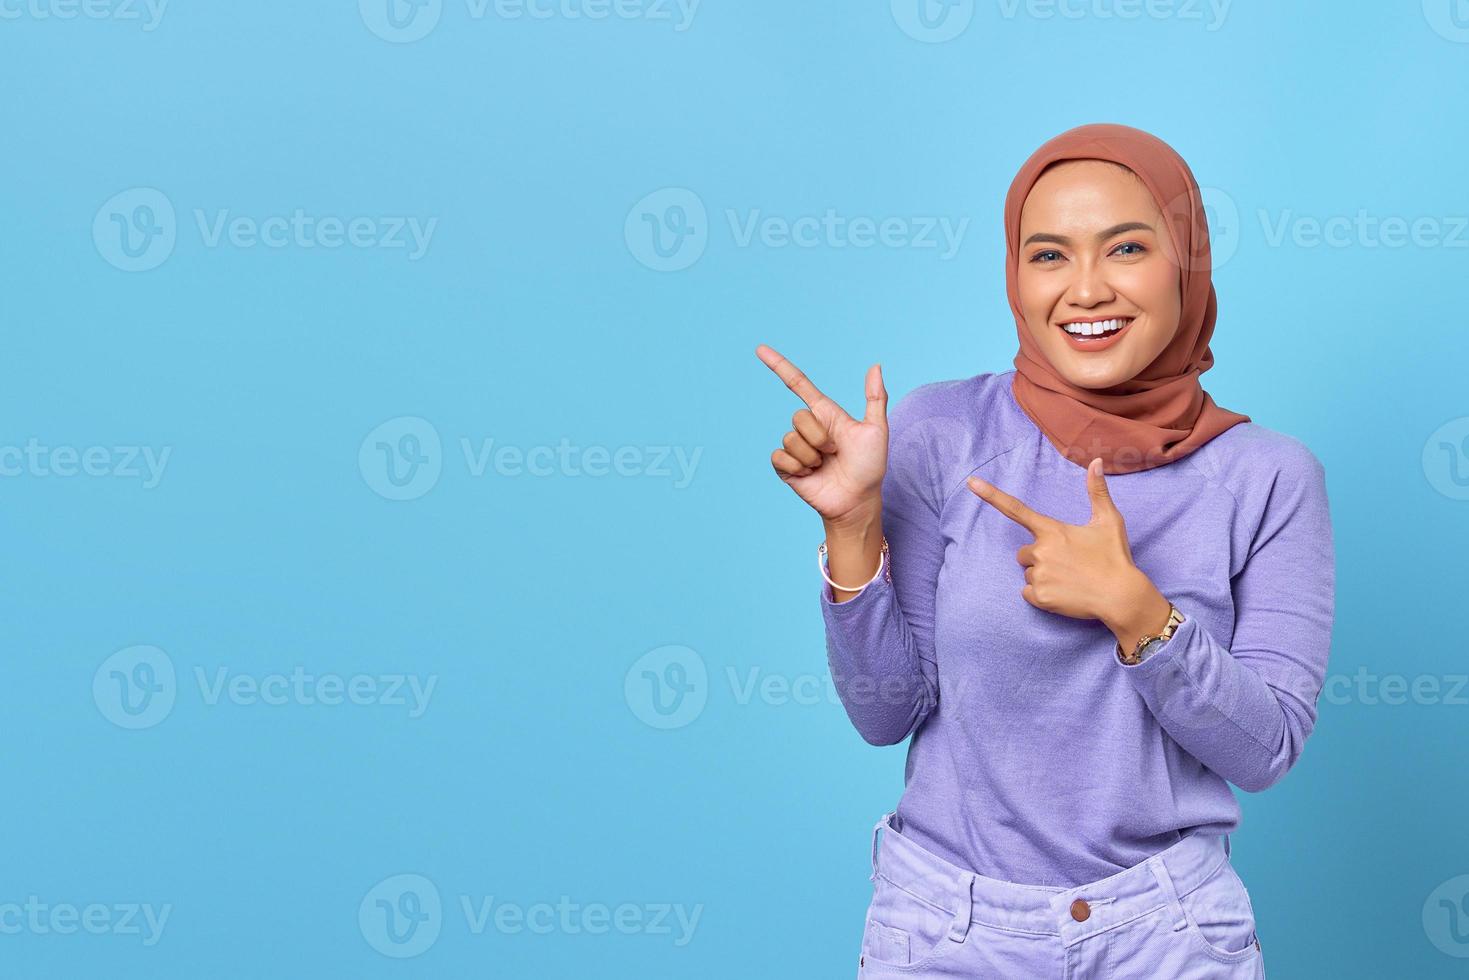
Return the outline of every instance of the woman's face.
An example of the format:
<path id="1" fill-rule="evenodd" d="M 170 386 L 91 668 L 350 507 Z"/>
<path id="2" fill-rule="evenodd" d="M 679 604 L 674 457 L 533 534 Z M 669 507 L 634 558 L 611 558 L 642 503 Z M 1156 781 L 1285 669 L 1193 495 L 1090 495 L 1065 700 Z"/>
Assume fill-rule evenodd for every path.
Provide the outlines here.
<path id="1" fill-rule="evenodd" d="M 1060 375 L 1075 386 L 1100 390 L 1134 378 L 1166 348 L 1178 329 L 1180 317 L 1180 276 L 1162 216 L 1147 189 L 1131 171 L 1106 161 L 1080 160 L 1063 162 L 1048 169 L 1037 181 L 1022 208 L 1017 285 L 1025 323 L 1048 361 Z M 1078 337 L 1063 327 L 1120 318 L 1123 325 L 1105 324 L 1108 334 Z"/>

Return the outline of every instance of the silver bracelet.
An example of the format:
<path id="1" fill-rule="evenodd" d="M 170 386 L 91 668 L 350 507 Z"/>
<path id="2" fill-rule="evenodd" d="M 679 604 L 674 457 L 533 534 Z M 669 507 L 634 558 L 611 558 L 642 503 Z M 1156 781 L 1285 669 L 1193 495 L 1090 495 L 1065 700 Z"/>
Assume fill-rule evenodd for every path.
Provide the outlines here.
<path id="1" fill-rule="evenodd" d="M 852 588 L 840 586 L 827 575 L 827 563 L 828 551 L 825 539 L 818 547 L 818 568 L 824 580 L 836 591 L 859 593 L 875 582 L 883 573 L 889 551 L 887 540 L 884 535 L 881 546 L 877 571 L 869 581 L 860 587 Z"/>

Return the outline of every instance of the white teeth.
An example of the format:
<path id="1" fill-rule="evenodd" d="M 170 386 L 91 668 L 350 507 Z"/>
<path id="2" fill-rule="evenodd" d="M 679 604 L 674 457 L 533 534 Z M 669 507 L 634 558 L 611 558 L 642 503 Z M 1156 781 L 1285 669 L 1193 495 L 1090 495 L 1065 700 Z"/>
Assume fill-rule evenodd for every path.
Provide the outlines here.
<path id="1" fill-rule="evenodd" d="M 1122 318 L 1114 318 L 1114 319 L 1092 323 L 1070 323 L 1062 326 L 1068 333 L 1081 336 L 1094 336 L 1117 330 L 1126 324 L 1127 320 Z"/>

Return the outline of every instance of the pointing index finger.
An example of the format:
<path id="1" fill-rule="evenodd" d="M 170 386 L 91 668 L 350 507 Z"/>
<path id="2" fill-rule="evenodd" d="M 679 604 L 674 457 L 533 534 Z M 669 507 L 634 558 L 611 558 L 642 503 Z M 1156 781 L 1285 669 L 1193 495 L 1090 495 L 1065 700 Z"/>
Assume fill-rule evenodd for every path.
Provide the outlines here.
<path id="1" fill-rule="evenodd" d="M 972 491 L 1007 517 L 1035 534 L 1051 522 L 1050 518 L 1033 510 L 1016 498 L 1000 490 L 978 476 L 971 476 L 967 482 Z"/>
<path id="2" fill-rule="evenodd" d="M 761 344 L 756 349 L 757 356 L 799 397 L 813 410 L 828 403 L 835 404 L 814 385 L 807 376 L 785 357 L 767 345 Z"/>

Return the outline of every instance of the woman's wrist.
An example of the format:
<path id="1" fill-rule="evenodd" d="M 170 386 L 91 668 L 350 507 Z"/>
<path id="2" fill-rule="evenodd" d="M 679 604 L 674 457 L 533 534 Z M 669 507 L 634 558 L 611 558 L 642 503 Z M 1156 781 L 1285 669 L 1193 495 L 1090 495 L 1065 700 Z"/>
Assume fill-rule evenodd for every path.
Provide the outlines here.
<path id="1" fill-rule="evenodd" d="M 880 567 L 883 536 L 881 517 L 881 501 L 879 497 L 839 519 L 823 519 L 827 557 L 827 572 L 831 580 L 841 584 L 859 585 L 871 581 Z M 846 601 L 856 596 L 857 592 L 833 590 L 832 594 L 836 602 Z"/>
<path id="2" fill-rule="evenodd" d="M 838 518 L 823 518 L 824 530 L 829 543 L 833 538 L 848 541 L 865 541 L 875 533 L 881 538 L 881 496 L 877 495 Z"/>
<path id="3" fill-rule="evenodd" d="M 1116 615 L 1104 621 L 1123 650 L 1131 652 L 1143 636 L 1159 633 L 1166 627 L 1173 605 L 1140 570 L 1136 570 L 1136 577 L 1128 583 L 1116 605 Z"/>

